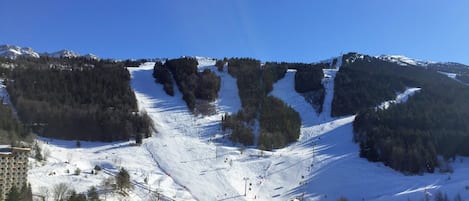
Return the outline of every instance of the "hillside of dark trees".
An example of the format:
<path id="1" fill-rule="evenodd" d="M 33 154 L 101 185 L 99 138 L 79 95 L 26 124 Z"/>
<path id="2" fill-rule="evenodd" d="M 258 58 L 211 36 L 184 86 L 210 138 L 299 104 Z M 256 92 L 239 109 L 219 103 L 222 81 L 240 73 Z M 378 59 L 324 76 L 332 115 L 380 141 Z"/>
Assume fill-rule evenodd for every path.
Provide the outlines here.
<path id="1" fill-rule="evenodd" d="M 160 62 L 156 62 L 154 67 L 153 74 L 154 79 L 155 77 L 156 82 L 162 84 L 163 86 L 164 91 L 169 95 L 172 96 L 174 96 L 174 86 L 171 73 L 168 68 L 167 68 Z"/>
<path id="2" fill-rule="evenodd" d="M 174 89 L 173 78 L 179 90 L 183 94 L 183 98 L 190 110 L 193 111 L 196 107 L 196 100 L 214 101 L 218 96 L 218 92 L 220 88 L 221 79 L 213 72 L 207 69 L 202 72 L 199 72 L 197 67 L 199 62 L 194 58 L 181 58 L 168 60 L 164 64 L 156 61 L 153 74 L 155 78 L 156 82 L 162 84 L 165 91 L 169 96 L 174 96 Z"/>
<path id="3" fill-rule="evenodd" d="M 65 139 L 110 141 L 119 140 L 126 140 L 132 137 L 147 137 L 151 135 L 151 119 L 145 114 L 139 114 L 136 102 L 135 96 L 130 87 L 130 74 L 124 67 L 125 63 L 106 60 L 97 61 L 80 58 L 69 59 L 65 58 L 58 59 L 42 57 L 38 59 L 23 58 L 12 61 L 18 66 L 7 72 L 7 79 L 6 83 L 8 92 L 22 122 L 41 136 Z"/>
<path id="4" fill-rule="evenodd" d="M 318 64 L 295 64 L 297 71 L 295 74 L 295 88 L 296 92 L 302 94 L 309 103 L 315 108 L 317 113 L 321 113 L 324 100 L 325 96 L 325 90 L 322 81 L 324 77 L 323 69 L 329 66 L 322 63 Z"/>
<path id="5" fill-rule="evenodd" d="M 346 62 L 346 58 L 354 57 L 353 53 L 345 56 L 343 65 L 336 77 L 336 81 L 333 108 L 333 115 L 337 116 L 358 113 L 354 122 L 354 138 L 360 147 L 360 156 L 372 161 L 380 161 L 394 169 L 404 172 L 413 174 L 425 172 L 433 172 L 435 168 L 439 166 L 438 155 L 442 155 L 445 159 L 450 159 L 457 155 L 469 156 L 469 106 L 467 102 L 469 98 L 469 91 L 468 87 L 441 74 L 434 69 L 430 69 L 417 66 L 400 66 L 394 63 L 386 62 L 367 56 L 363 59 L 358 59 L 353 62 Z M 402 91 L 407 87 L 422 87 L 421 91 L 410 97 L 406 103 L 393 105 L 385 110 L 379 110 L 374 107 L 383 101 L 394 99 L 397 92 Z"/>
<path id="6" fill-rule="evenodd" d="M 260 63 L 258 60 L 250 59 L 228 59 L 228 72 L 237 79 L 238 92 L 241 102 L 242 109 L 235 114 L 229 115 L 226 113 L 222 119 L 222 130 L 232 129 L 231 140 L 246 145 L 254 145 L 254 136 L 252 128 L 259 111 L 260 103 L 262 97 L 261 82 L 261 72 Z"/>
<path id="7" fill-rule="evenodd" d="M 469 74 L 465 74 L 463 75 L 457 75 L 456 78 L 457 79 L 464 83 L 469 84 Z"/>
<path id="8" fill-rule="evenodd" d="M 429 68 L 432 70 L 435 70 L 441 72 L 450 73 L 454 73 L 457 75 L 455 79 L 459 80 L 464 83 L 469 84 L 469 66 L 464 65 L 462 64 L 449 62 L 447 63 L 436 63 L 430 64 L 426 67 Z"/>
<path id="9" fill-rule="evenodd" d="M 262 80 L 263 93 L 266 95 L 270 93 L 273 89 L 273 84 L 275 83 L 279 80 L 284 78 L 287 70 L 288 70 L 290 64 L 286 63 L 266 62 L 263 67 Z"/>
<path id="10" fill-rule="evenodd" d="M 288 67 L 285 63 L 266 63 L 262 68 L 258 60 L 243 58 L 233 58 L 228 60 L 228 72 L 237 79 L 238 90 L 242 105 L 242 109 L 238 113 L 230 115 L 225 115 L 222 119 L 222 130 L 231 129 L 232 133 L 231 138 L 234 142 L 239 142 L 245 145 L 251 145 L 255 142 L 252 128 L 256 119 L 259 120 L 260 125 L 259 136 L 257 146 L 262 149 L 281 148 L 288 144 L 297 140 L 300 132 L 301 120 L 298 113 L 279 99 L 268 95 L 273 89 L 273 84 L 284 77 Z"/>
<path id="11" fill-rule="evenodd" d="M 17 146 L 19 141 L 24 141 L 31 142 L 33 138 L 29 138 L 29 134 L 28 129 L 21 124 L 14 116 L 11 106 L 3 103 L 3 97 L 0 97 L 0 144 L 8 144 Z"/>
<path id="12" fill-rule="evenodd" d="M 300 132 L 301 123 L 301 119 L 297 111 L 294 110 L 282 101 L 279 99 L 272 96 L 268 96 L 263 99 L 261 112 L 259 120 L 260 124 L 260 130 L 259 141 L 258 145 L 260 149 L 265 149 L 270 150 L 276 148 L 281 148 L 292 142 L 294 142 L 298 139 Z"/>
<path id="13" fill-rule="evenodd" d="M 412 74 L 407 74 L 420 70 L 424 73 L 420 67 L 409 66 L 405 68 L 396 64 L 367 56 L 363 59 L 358 59 L 353 62 L 346 62 L 347 59 L 356 55 L 352 54 L 344 55 L 342 66 L 335 78 L 334 95 L 332 105 L 332 116 L 338 116 L 351 115 L 370 107 L 376 106 L 385 101 L 394 99 L 397 93 L 405 90 L 405 87 L 418 87 L 418 84 L 413 81 Z"/>

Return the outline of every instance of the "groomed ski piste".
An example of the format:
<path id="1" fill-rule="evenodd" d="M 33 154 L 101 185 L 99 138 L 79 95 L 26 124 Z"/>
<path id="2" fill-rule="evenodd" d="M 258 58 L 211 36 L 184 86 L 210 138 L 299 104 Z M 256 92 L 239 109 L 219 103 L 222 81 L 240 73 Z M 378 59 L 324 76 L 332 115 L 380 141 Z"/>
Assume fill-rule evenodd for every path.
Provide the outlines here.
<path id="1" fill-rule="evenodd" d="M 74 141 L 68 141 L 40 138 L 39 142 L 50 155 L 45 163 L 41 163 L 31 160 L 33 167 L 29 172 L 28 178 L 32 185 L 34 194 L 52 193 L 52 187 L 59 183 L 66 183 L 79 192 L 84 192 L 92 186 L 98 187 L 101 197 L 107 200 L 152 200 L 153 192 L 157 191 L 163 195 L 163 200 L 198 200 L 202 201 L 223 200 L 303 200 L 335 200 L 342 195 L 351 201 L 360 200 L 385 201 L 406 200 L 420 200 L 426 196 L 430 197 L 438 191 L 446 192 L 451 199 L 459 192 L 464 201 L 469 199 L 469 158 L 458 157 L 452 164 L 454 172 L 406 176 L 385 166 L 381 163 L 372 163 L 359 157 L 359 146 L 353 142 L 352 124 L 354 116 L 335 118 L 330 117 L 335 75 L 339 69 L 340 63 L 334 69 L 324 70 L 325 75 L 324 83 L 326 94 L 322 114 L 316 114 L 312 106 L 299 94 L 294 91 L 294 70 L 289 70 L 284 78 L 276 83 L 271 94 L 281 99 L 298 111 L 302 119 L 301 135 L 298 141 L 284 148 L 271 151 L 261 151 L 253 147 L 245 147 L 229 142 L 227 134 L 220 131 L 220 122 L 222 114 L 237 112 L 241 107 L 235 78 L 231 77 L 225 68 L 224 72 L 217 71 L 212 59 L 198 57 L 200 70 L 207 68 L 211 69 L 221 77 L 221 87 L 218 100 L 212 103 L 216 110 L 216 114 L 208 116 L 195 116 L 189 112 L 180 92 L 176 88 L 174 97 L 167 96 L 161 84 L 156 84 L 152 75 L 154 63 L 148 62 L 138 67 L 128 68 L 132 77 L 131 85 L 135 92 L 140 110 L 148 113 L 154 122 L 156 132 L 140 146 L 133 146 L 132 142 L 99 143 L 95 142 L 81 142 L 81 147 L 77 148 Z M 125 196 L 115 193 L 104 193 L 102 181 L 117 173 L 122 166 L 129 171 L 134 188 Z M 405 101 L 408 96 L 413 94 L 407 92 L 397 95 L 401 101 L 389 100 L 397 104 Z M 89 174 L 96 164 L 104 168 L 96 175 Z M 81 169 L 81 175 L 72 175 L 77 167 Z"/>

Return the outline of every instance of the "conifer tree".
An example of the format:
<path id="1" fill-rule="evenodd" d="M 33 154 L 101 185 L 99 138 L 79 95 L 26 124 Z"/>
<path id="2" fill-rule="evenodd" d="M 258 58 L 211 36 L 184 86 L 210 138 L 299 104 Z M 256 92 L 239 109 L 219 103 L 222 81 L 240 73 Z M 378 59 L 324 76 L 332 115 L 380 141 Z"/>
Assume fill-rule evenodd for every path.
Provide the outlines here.
<path id="1" fill-rule="evenodd" d="M 121 168 L 121 169 L 118 174 L 117 174 L 115 178 L 117 187 L 121 192 L 125 192 L 125 190 L 133 188 L 130 182 L 130 176 L 127 170 L 123 168 Z"/>

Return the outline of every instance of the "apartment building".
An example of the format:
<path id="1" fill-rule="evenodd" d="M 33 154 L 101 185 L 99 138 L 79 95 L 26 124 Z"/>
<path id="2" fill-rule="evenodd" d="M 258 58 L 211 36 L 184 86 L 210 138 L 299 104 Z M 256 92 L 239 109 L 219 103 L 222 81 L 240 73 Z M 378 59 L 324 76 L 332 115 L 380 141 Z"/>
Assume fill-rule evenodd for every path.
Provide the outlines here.
<path id="1" fill-rule="evenodd" d="M 17 186 L 15 187 L 21 188 L 24 183 L 27 182 L 28 160 L 30 150 L 29 148 L 9 147 L 11 146 L 0 145 L 0 200 L 4 200 L 5 196 L 9 191 L 12 186 Z"/>

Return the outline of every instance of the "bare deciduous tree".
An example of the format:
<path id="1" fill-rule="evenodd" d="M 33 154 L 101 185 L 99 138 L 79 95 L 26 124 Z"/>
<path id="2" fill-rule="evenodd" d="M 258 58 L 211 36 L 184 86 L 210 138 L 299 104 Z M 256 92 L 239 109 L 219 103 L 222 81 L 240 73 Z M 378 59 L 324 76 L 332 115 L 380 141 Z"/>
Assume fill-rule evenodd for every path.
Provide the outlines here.
<path id="1" fill-rule="evenodd" d="M 65 200 L 69 191 L 69 185 L 65 183 L 61 183 L 54 185 L 53 189 L 53 193 L 54 201 L 61 201 Z"/>

